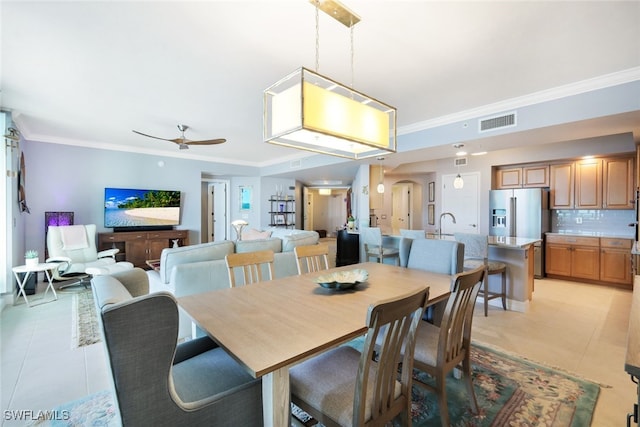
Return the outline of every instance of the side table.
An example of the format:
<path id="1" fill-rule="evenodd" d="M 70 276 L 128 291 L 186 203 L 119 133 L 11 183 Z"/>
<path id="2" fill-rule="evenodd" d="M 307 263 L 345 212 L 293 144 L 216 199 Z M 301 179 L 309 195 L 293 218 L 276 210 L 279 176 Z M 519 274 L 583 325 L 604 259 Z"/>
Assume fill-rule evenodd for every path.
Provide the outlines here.
<path id="1" fill-rule="evenodd" d="M 48 285 L 43 296 L 44 299 L 49 289 L 53 290 L 54 300 L 57 300 L 57 295 L 52 283 L 52 276 L 50 272 L 58 268 L 59 263 L 40 263 L 34 266 L 30 266 L 24 265 L 13 267 L 12 270 L 19 286 L 18 299 L 19 299 L 21 293 L 28 307 L 31 307 L 28 300 L 24 288 L 30 274 L 36 274 L 39 272 L 44 272 L 48 281 Z M 24 274 L 21 281 L 19 274 Z"/>

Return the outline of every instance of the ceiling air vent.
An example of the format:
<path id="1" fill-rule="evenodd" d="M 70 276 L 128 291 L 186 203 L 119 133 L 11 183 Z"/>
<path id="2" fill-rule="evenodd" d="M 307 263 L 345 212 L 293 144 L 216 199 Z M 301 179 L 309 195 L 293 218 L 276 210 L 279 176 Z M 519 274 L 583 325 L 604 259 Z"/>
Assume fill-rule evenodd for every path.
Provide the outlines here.
<path id="1" fill-rule="evenodd" d="M 301 166 L 301 160 L 299 159 L 295 160 L 290 161 L 290 168 L 300 168 Z"/>
<path id="2" fill-rule="evenodd" d="M 454 166 L 458 167 L 461 166 L 466 166 L 468 162 L 467 158 L 465 157 L 454 158 Z"/>
<path id="3" fill-rule="evenodd" d="M 512 112 L 504 115 L 484 118 L 479 120 L 479 132 L 484 132 L 499 129 L 516 126 L 516 113 Z"/>

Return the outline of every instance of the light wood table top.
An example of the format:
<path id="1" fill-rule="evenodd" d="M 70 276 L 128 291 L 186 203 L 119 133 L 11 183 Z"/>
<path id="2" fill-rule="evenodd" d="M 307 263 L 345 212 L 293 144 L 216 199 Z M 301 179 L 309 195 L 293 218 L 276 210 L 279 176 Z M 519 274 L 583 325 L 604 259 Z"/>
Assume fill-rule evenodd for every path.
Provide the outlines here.
<path id="1" fill-rule="evenodd" d="M 448 298 L 451 276 L 377 263 L 362 263 L 299 276 L 292 276 L 255 284 L 181 297 L 178 301 L 181 307 L 222 347 L 227 351 L 255 377 L 263 377 L 263 398 L 265 425 L 288 425 L 289 409 L 288 367 L 356 337 L 366 332 L 366 314 L 370 305 L 386 299 L 396 298 L 430 286 L 429 303 L 432 304 Z M 338 291 L 323 288 L 313 281 L 315 277 L 332 271 L 349 270 L 361 267 L 369 272 L 369 281 L 359 284 L 354 290 Z"/>

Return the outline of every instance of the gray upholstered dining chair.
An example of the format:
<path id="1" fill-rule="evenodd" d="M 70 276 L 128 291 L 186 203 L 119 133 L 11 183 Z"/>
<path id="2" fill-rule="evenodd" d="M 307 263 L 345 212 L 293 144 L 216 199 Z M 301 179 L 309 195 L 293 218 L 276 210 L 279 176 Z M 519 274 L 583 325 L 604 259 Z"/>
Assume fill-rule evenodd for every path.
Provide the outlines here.
<path id="1" fill-rule="evenodd" d="M 464 244 L 464 269 L 469 271 L 483 265 L 487 272 L 485 276 L 483 284 L 479 294 L 483 298 L 484 308 L 484 315 L 488 316 L 488 302 L 492 299 L 500 298 L 502 303 L 503 309 L 506 310 L 506 273 L 507 265 L 502 262 L 489 259 L 489 247 L 487 235 L 463 233 L 454 233 L 455 240 Z M 501 274 L 501 288 L 499 292 L 489 290 L 489 276 L 494 274 Z"/>
<path id="2" fill-rule="evenodd" d="M 427 384 L 415 379 L 415 383 L 436 393 L 440 410 L 441 423 L 443 427 L 449 427 L 449 417 L 446 393 L 446 374 L 456 368 L 460 368 L 463 373 L 471 407 L 475 414 L 479 412 L 473 388 L 470 355 L 472 321 L 476 298 L 486 272 L 481 265 L 476 269 L 457 274 L 452 280 L 451 294 L 448 298 L 441 321 L 439 326 L 426 322 L 421 322 L 416 331 L 416 342 L 414 352 L 414 368 L 427 373 L 435 380 L 435 386 Z"/>
<path id="3" fill-rule="evenodd" d="M 399 248 L 383 246 L 383 242 L 381 230 L 379 227 L 365 227 L 360 230 L 360 232 L 364 245 L 367 262 L 371 258 L 376 258 L 378 263 L 383 263 L 385 258 L 395 258 L 397 265 L 400 265 Z"/>
<path id="4" fill-rule="evenodd" d="M 329 267 L 328 257 L 329 249 L 328 245 L 324 244 L 318 244 L 314 245 L 308 245 L 298 246 L 294 248 L 294 252 L 296 260 L 298 274 L 302 274 L 311 272 L 315 272 L 328 269 Z"/>
<path id="5" fill-rule="evenodd" d="M 250 284 L 260 282 L 264 280 L 272 280 L 274 276 L 274 252 L 269 250 L 260 251 L 228 254 L 225 257 L 229 275 L 230 286 L 234 287 L 238 284 L 236 276 L 236 269 L 239 269 L 242 274 L 243 284 Z M 266 270 L 266 275 L 267 279 L 264 279 L 265 275 L 263 271 L 263 266 Z"/>
<path id="6" fill-rule="evenodd" d="M 426 231 L 423 229 L 419 230 L 411 229 L 400 229 L 400 236 L 403 237 L 415 239 L 422 239 L 426 238 Z"/>
<path id="7" fill-rule="evenodd" d="M 346 345 L 335 348 L 290 368 L 290 378 L 292 402 L 320 422 L 328 426 L 383 426 L 397 416 L 401 418 L 402 425 L 411 425 L 411 396 L 414 335 L 422 313 L 428 299 L 428 287 L 407 296 L 374 304 L 369 307 L 366 322 L 368 328 L 362 352 Z M 401 371 L 398 376 L 398 361 L 402 362 Z M 374 351 L 378 351 L 378 359 L 374 361 Z M 382 343 L 380 347 L 376 347 L 376 340 Z"/>
<path id="8" fill-rule="evenodd" d="M 102 276 L 94 277 L 93 291 L 101 325 L 116 397 L 123 426 L 263 426 L 261 380 L 253 377 L 210 338 L 203 337 L 178 345 L 178 307 L 175 298 L 166 291 L 145 295 L 144 286 L 148 291 L 148 279 L 144 272 L 134 277 Z M 139 269 L 119 274 L 129 276 Z M 147 281 L 143 284 L 140 277 Z"/>

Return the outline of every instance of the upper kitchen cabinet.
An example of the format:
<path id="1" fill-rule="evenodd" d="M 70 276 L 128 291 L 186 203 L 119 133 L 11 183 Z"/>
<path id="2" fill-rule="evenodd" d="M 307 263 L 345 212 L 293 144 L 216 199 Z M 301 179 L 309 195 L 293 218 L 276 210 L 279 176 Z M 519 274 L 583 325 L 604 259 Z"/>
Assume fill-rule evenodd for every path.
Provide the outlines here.
<path id="1" fill-rule="evenodd" d="M 525 188 L 530 188 L 549 187 L 549 165 L 545 164 L 543 165 L 529 165 L 521 167 L 514 167 L 500 168 L 496 170 L 495 183 L 495 189 Z"/>
<path id="2" fill-rule="evenodd" d="M 566 163 L 564 164 L 555 164 L 550 166 L 550 209 L 574 209 L 574 167 L 573 163 Z"/>
<path id="3" fill-rule="evenodd" d="M 574 170 L 575 176 L 575 192 L 574 196 L 576 209 L 598 209 L 602 208 L 602 161 L 599 159 L 590 159 L 575 162 Z"/>
<path id="4" fill-rule="evenodd" d="M 634 209 L 634 160 L 631 156 L 630 158 L 615 158 L 603 159 L 603 207 L 609 209 Z"/>
<path id="5" fill-rule="evenodd" d="M 550 165 L 550 209 L 633 209 L 634 173 L 634 157 L 612 157 L 608 158 L 581 160 L 569 163 L 555 164 Z"/>

